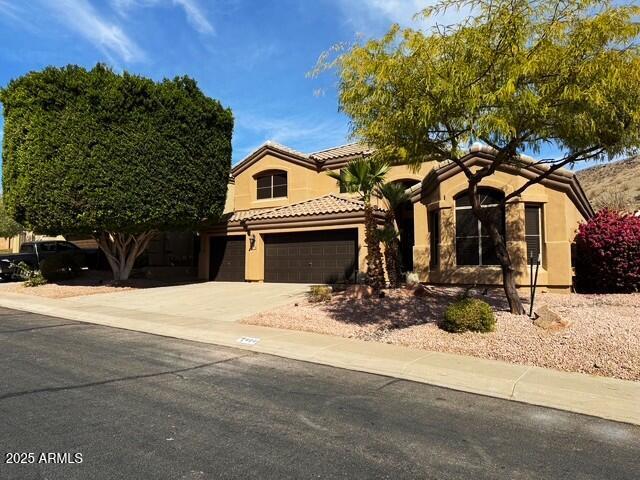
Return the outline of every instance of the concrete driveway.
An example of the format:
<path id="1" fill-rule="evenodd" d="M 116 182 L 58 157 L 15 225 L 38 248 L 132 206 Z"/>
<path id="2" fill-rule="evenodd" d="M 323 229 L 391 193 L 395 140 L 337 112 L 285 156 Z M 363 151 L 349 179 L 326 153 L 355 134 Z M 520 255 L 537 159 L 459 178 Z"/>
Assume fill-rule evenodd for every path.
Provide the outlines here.
<path id="1" fill-rule="evenodd" d="M 134 290 L 72 298 L 74 303 L 94 307 L 101 306 L 126 310 L 133 310 L 144 313 L 169 315 L 219 321 L 235 321 L 250 315 L 302 298 L 309 289 L 309 285 L 303 284 L 250 283 L 238 282 L 207 282 L 195 284 Z"/>

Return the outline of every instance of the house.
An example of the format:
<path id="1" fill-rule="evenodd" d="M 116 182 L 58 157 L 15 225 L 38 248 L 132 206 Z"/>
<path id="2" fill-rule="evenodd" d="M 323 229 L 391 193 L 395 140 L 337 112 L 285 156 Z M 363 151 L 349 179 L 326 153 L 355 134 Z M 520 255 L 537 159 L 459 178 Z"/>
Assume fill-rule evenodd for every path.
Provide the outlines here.
<path id="1" fill-rule="evenodd" d="M 230 281 L 327 283 L 355 279 L 357 272 L 365 269 L 366 246 L 364 240 L 364 205 L 352 196 L 342 193 L 336 180 L 327 175 L 328 171 L 339 172 L 350 160 L 366 157 L 374 152 L 369 147 L 355 143 L 307 154 L 268 141 L 233 168 L 225 214 L 221 222 L 203 229 L 200 233 L 199 275 L 202 279 Z M 466 178 L 456 163 L 427 161 L 415 172 L 405 166 L 392 166 L 386 180 L 403 183 L 411 199 L 398 213 L 403 270 L 416 272 L 421 281 L 440 284 L 463 284 L 496 285 L 501 284 L 501 271 L 490 242 L 471 212 L 466 193 Z M 507 204 L 504 215 L 507 243 L 517 271 L 517 282 L 521 287 L 529 284 L 528 257 L 541 257 L 538 284 L 551 290 L 568 291 L 572 284 L 572 241 L 579 223 L 592 215 L 593 211 L 575 176 L 567 170 L 558 170 Z M 483 202 L 488 208 L 502 197 L 518 188 L 537 170 L 543 168 L 524 156 L 525 168 L 506 166 L 481 182 Z M 480 168 L 493 160 L 492 150 L 487 147 L 475 144 L 463 160 L 470 169 Z M 377 208 L 375 215 L 382 223 L 384 211 Z"/>

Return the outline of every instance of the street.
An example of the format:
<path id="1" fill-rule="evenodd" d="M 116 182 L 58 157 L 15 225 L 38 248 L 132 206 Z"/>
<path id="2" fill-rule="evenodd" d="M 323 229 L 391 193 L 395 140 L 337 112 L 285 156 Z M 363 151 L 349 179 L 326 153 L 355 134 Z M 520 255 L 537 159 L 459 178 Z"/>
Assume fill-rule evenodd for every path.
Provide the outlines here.
<path id="1" fill-rule="evenodd" d="M 9 310 L 0 308 L 0 479 L 101 479 L 324 478 L 521 479 L 636 479 L 640 477 L 640 428 L 589 417 L 415 383 L 233 349 Z M 33 453 L 33 463 L 6 464 L 7 454 Z M 71 463 L 79 452 L 82 462 Z M 49 457 L 46 453 L 70 454 Z"/>

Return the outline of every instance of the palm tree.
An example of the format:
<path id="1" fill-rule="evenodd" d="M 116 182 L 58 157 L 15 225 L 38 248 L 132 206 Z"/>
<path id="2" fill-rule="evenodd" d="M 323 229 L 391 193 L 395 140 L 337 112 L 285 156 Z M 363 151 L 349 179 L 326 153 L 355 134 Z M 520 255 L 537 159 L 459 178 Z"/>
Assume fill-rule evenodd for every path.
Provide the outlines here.
<path id="1" fill-rule="evenodd" d="M 376 290 L 383 288 L 385 283 L 381 252 L 375 219 L 371 202 L 371 198 L 377 188 L 383 184 L 390 167 L 388 163 L 373 157 L 372 159 L 360 159 L 349 162 L 340 172 L 327 172 L 331 177 L 336 179 L 346 192 L 357 193 L 364 204 L 365 239 L 367 249 L 366 263 L 367 267 L 367 283 Z"/>
<path id="2" fill-rule="evenodd" d="M 385 230 L 389 232 L 384 234 L 385 252 L 385 260 L 389 281 L 392 287 L 397 287 L 401 279 L 401 265 L 399 259 L 399 230 L 396 221 L 396 212 L 405 202 L 409 201 L 409 197 L 406 193 L 405 188 L 400 182 L 389 182 L 379 186 L 376 190 L 376 194 L 385 201 L 387 209 L 385 220 Z M 390 232 L 394 232 L 393 236 Z"/>
<path id="3" fill-rule="evenodd" d="M 391 288 L 395 288 L 399 286 L 401 271 L 400 273 L 399 250 L 398 246 L 399 240 L 399 233 L 395 228 L 385 224 L 384 228 L 377 231 L 378 238 L 383 245 L 385 246 L 384 259 L 390 286 Z"/>

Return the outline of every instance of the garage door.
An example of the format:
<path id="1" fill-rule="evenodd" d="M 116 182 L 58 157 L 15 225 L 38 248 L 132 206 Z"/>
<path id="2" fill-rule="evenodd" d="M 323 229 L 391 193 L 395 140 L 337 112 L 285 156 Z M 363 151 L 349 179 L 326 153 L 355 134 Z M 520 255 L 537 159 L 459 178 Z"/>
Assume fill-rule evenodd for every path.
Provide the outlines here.
<path id="1" fill-rule="evenodd" d="M 265 248 L 265 281 L 270 282 L 303 283 L 332 283 L 352 278 L 357 266 L 357 230 L 350 229 L 289 234 L 273 234 L 264 236 Z"/>
<path id="2" fill-rule="evenodd" d="M 210 242 L 210 280 L 225 281 L 245 281 L 245 236 L 230 236 L 228 237 L 211 237 Z"/>

